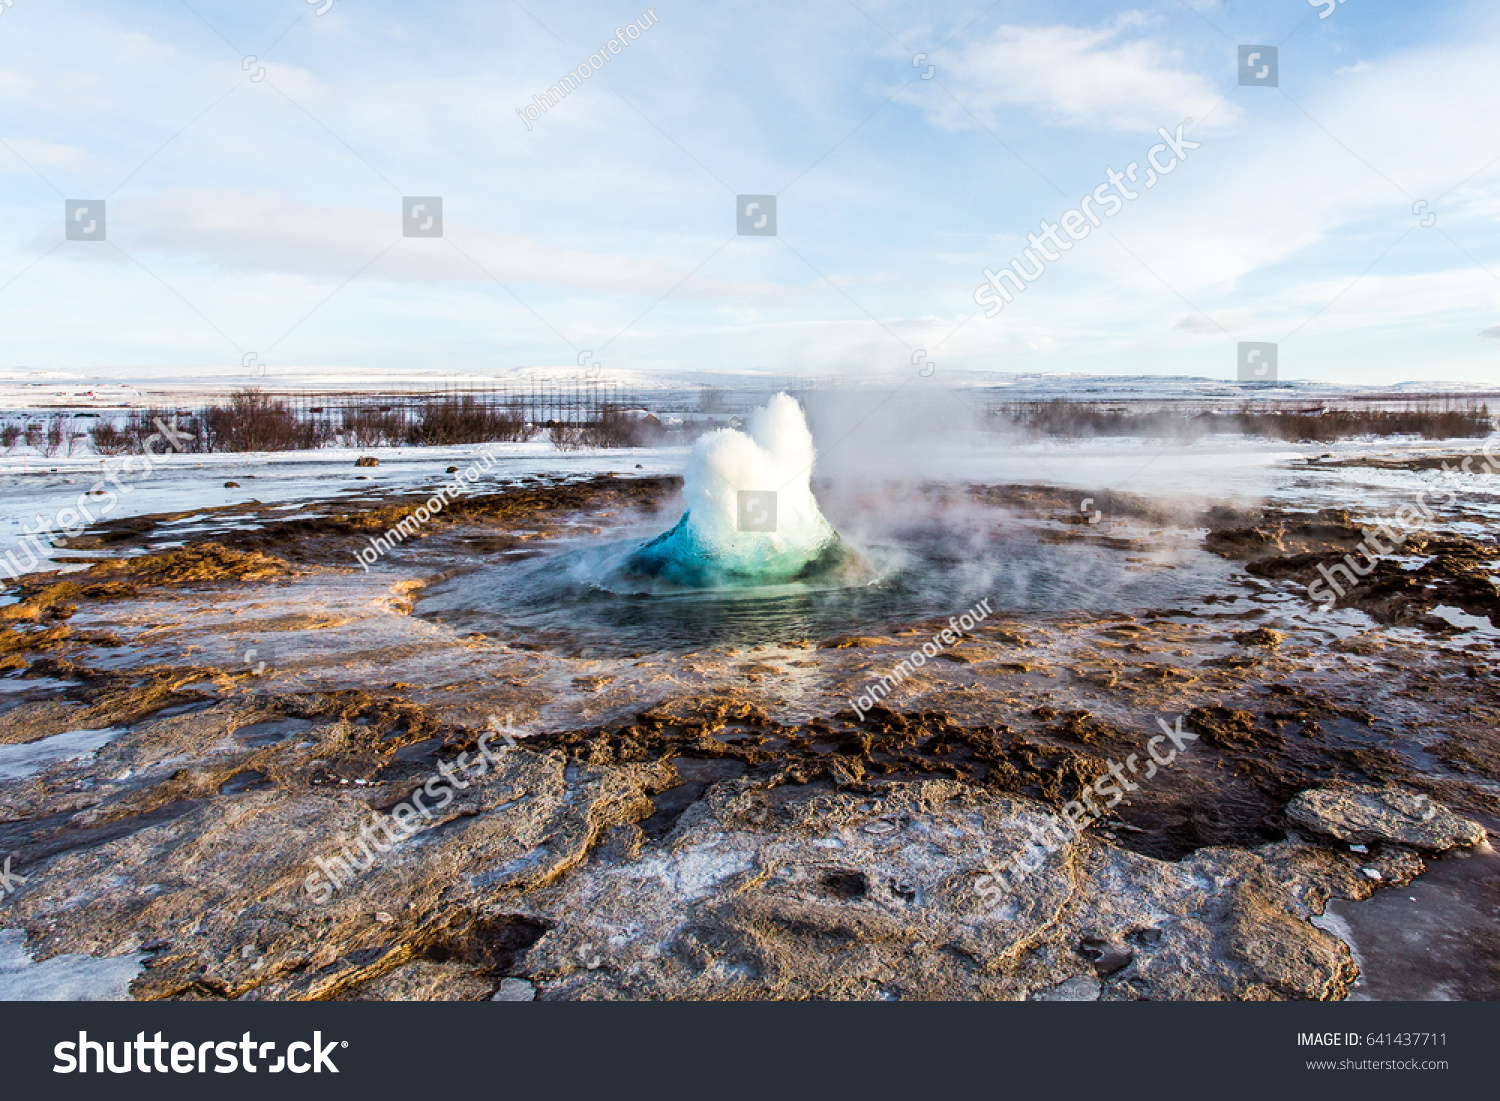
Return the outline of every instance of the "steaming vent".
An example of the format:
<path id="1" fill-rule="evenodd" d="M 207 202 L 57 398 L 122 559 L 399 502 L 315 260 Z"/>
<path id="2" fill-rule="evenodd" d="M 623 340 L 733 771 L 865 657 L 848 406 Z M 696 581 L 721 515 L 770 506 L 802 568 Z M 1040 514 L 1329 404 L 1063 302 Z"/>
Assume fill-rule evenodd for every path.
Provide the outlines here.
<path id="1" fill-rule="evenodd" d="M 625 562 L 625 572 L 691 587 L 768 584 L 812 577 L 837 567 L 848 555 L 835 530 L 822 514 L 809 486 L 816 454 L 803 411 L 795 400 L 782 392 L 751 416 L 747 431 L 724 428 L 701 437 L 694 446 L 684 478 L 687 510 L 675 527 L 639 549 Z"/>

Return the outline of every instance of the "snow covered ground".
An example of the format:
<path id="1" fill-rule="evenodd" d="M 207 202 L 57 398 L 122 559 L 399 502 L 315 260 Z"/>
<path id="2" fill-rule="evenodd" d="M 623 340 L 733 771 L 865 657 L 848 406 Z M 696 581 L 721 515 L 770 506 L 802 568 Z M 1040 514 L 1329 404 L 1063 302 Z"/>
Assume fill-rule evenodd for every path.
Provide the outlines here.
<path id="1" fill-rule="evenodd" d="M 63 954 L 36 963 L 25 945 L 25 931 L 17 929 L 2 929 L 0 933 L 0 1001 L 129 1001 L 129 985 L 137 976 L 148 954 L 136 953 L 107 957 L 97 957 L 81 954 Z"/>
<path id="2" fill-rule="evenodd" d="M 870 487 L 884 483 L 930 481 L 1046 484 L 1074 488 L 1086 513 L 1089 494 L 1102 490 L 1180 499 L 1189 504 L 1275 502 L 1301 507 L 1393 508 L 1442 480 L 1440 472 L 1346 468 L 1334 472 L 1311 470 L 1299 460 L 1321 456 L 1479 452 L 1481 442 L 1380 438 L 1303 445 L 1230 435 L 1168 441 L 1143 437 L 1032 440 L 978 429 L 986 402 L 1011 400 L 1172 401 L 1226 406 L 1253 398 L 1307 401 L 1359 397 L 1399 401 L 1416 394 L 1483 395 L 1477 384 L 1422 382 L 1373 389 L 1295 382 L 1249 388 L 1228 380 L 1166 376 L 972 375 L 924 379 L 896 376 L 818 380 L 807 406 L 819 454 L 814 476 L 822 486 Z M 296 509 L 311 501 L 348 495 L 372 499 L 437 486 L 449 465 L 466 466 L 484 446 L 449 447 L 327 448 L 317 451 L 164 456 L 149 477 L 120 478 L 129 489 L 108 512 L 107 519 L 250 504 Z M 0 414 L 37 413 L 43 409 L 116 410 L 151 405 L 196 406 L 247 385 L 294 394 L 315 385 L 321 393 L 523 384 L 530 377 L 577 378 L 585 373 L 570 365 L 455 378 L 451 374 L 267 367 L 260 377 L 240 367 L 99 371 L 91 374 L 21 369 L 0 370 Z M 98 483 L 107 466 L 82 436 L 72 457 L 48 457 L 18 442 L 0 457 L 0 563 L 39 516 L 49 523 Z M 484 479 L 496 485 L 536 475 L 681 474 L 687 465 L 688 445 L 634 449 L 562 451 L 542 440 L 492 445 L 498 461 Z M 799 380 L 771 373 L 655 373 L 608 370 L 603 375 L 656 409 L 690 409 L 707 386 L 728 396 L 763 401 L 770 390 Z M 1492 474 L 1468 477 L 1462 506 L 1487 517 L 1500 516 L 1500 485 Z M 355 467 L 362 453 L 379 457 L 378 468 Z"/>
<path id="3" fill-rule="evenodd" d="M 483 451 L 493 446 L 498 461 L 478 485 L 503 483 L 533 475 L 655 474 L 680 472 L 687 448 L 558 451 L 548 441 L 437 448 L 320 449 L 316 451 L 162 456 L 150 477 L 122 475 L 120 481 L 129 488 L 106 518 L 111 520 L 167 512 L 185 512 L 253 502 L 291 507 L 345 493 L 398 495 L 448 482 L 447 466 L 467 466 Z M 0 459 L 0 558 L 16 548 L 25 524 L 34 529 L 38 515 L 51 524 L 61 510 L 72 506 L 100 480 L 103 464 L 98 458 L 41 460 L 26 456 Z M 379 458 L 379 467 L 355 467 L 355 460 L 364 454 Z"/>
<path id="4" fill-rule="evenodd" d="M 1160 401 L 1241 402 L 1255 400 L 1300 401 L 1367 399 L 1400 401 L 1425 395 L 1500 401 L 1500 391 L 1493 384 L 1474 381 L 1415 381 L 1375 387 L 1302 380 L 1244 384 L 1228 378 L 1138 375 L 1112 376 L 992 372 L 940 373 L 932 377 L 896 371 L 812 378 L 785 371 L 735 372 L 700 371 L 668 373 L 614 368 L 590 361 L 583 365 L 540 365 L 477 373 L 431 372 L 271 365 L 101 369 L 75 372 L 16 367 L 0 370 L 0 412 L 49 408 L 95 409 L 178 403 L 186 405 L 221 399 L 234 390 L 251 387 L 277 393 L 339 394 L 523 386 L 536 379 L 563 382 L 593 379 L 665 406 L 693 405 L 705 387 L 731 394 L 762 394 L 780 388 L 850 391 L 908 388 L 914 393 L 942 388 L 957 392 L 983 392 L 983 397 L 998 401 L 1070 400 L 1095 402 Z"/>
<path id="5" fill-rule="evenodd" d="M 1303 446 L 1236 436 L 1203 437 L 1189 442 L 1134 438 L 1017 441 L 1003 437 L 979 435 L 879 447 L 869 439 L 833 439 L 821 444 L 815 477 L 835 485 L 928 481 L 1045 484 L 1076 489 L 1082 511 L 1088 493 L 1104 490 L 1178 499 L 1191 504 L 1273 502 L 1303 508 L 1343 507 L 1381 514 L 1442 483 L 1441 472 L 1348 467 L 1332 471 L 1311 470 L 1297 460 L 1319 456 L 1480 453 L 1480 441 L 1361 440 Z M 466 466 L 486 447 L 493 447 L 497 462 L 479 485 L 500 485 L 532 476 L 681 475 L 690 447 L 559 451 L 546 441 L 442 448 L 326 448 L 317 451 L 165 456 L 148 478 L 121 479 L 128 487 L 107 519 L 252 503 L 295 508 L 311 501 L 349 495 L 405 494 L 443 483 L 447 466 Z M 15 454 L 0 458 L 0 557 L 16 549 L 25 524 L 34 528 L 38 515 L 50 523 L 100 479 L 102 464 L 98 458 L 51 459 Z M 1483 474 L 1466 477 L 1458 506 L 1483 516 L 1500 517 L 1500 477 Z M 357 456 L 378 456 L 379 467 L 355 467 Z"/>

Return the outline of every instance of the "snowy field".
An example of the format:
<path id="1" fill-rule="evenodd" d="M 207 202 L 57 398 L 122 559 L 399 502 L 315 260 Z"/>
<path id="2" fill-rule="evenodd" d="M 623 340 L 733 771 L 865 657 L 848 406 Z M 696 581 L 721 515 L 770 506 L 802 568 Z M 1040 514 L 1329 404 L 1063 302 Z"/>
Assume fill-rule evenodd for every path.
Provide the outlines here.
<path id="1" fill-rule="evenodd" d="M 1479 453 L 1483 441 L 1385 437 L 1303 445 L 1230 434 L 1167 440 L 1147 438 L 1035 439 L 977 429 L 986 402 L 1066 399 L 1095 402 L 1158 402 L 1225 409 L 1254 399 L 1310 403 L 1353 399 L 1397 403 L 1435 394 L 1477 401 L 1496 399 L 1472 384 L 1423 382 L 1373 389 L 1294 381 L 1250 388 L 1218 379 L 1145 376 L 1095 377 L 975 373 L 960 377 L 803 380 L 817 452 L 814 487 L 866 489 L 884 484 L 936 482 L 1052 485 L 1077 491 L 1082 512 L 1091 492 L 1126 492 L 1192 504 L 1258 504 L 1380 512 L 1442 482 L 1441 472 L 1349 467 L 1334 472 L 1309 470 L 1307 459 Z M 480 484 L 499 486 L 530 477 L 683 474 L 690 446 L 560 451 L 544 438 L 527 442 L 453 447 L 328 448 L 264 453 L 165 454 L 149 475 L 127 473 L 105 520 L 258 504 L 295 510 L 317 500 L 407 494 L 442 484 L 448 466 L 465 466 L 490 447 L 498 460 Z M 63 410 L 119 415 L 144 407 L 195 408 L 250 385 L 278 394 L 306 393 L 305 373 L 268 368 L 261 377 L 224 367 L 191 372 L 126 370 L 88 374 L 14 369 L 0 372 L 0 417 L 32 417 Z M 50 525 L 123 462 L 99 457 L 85 434 L 75 439 L 72 456 L 48 456 L 20 441 L 0 454 L 0 562 L 40 516 Z M 773 374 L 696 372 L 676 375 L 608 371 L 607 377 L 653 411 L 688 410 L 709 387 L 733 406 L 799 380 Z M 319 371 L 319 393 L 430 392 L 444 384 L 522 386 L 530 379 L 580 377 L 575 367 L 521 369 L 465 378 L 419 372 Z M 1479 519 L 1500 517 L 1495 475 L 1466 477 L 1462 507 Z M 362 454 L 379 458 L 379 467 L 355 467 Z M 184 536 L 192 533 L 191 514 L 180 521 Z"/>
<path id="2" fill-rule="evenodd" d="M 1077 490 L 1081 504 L 1091 491 L 1123 492 L 1202 503 L 1252 504 L 1266 501 L 1297 508 L 1339 507 L 1379 512 L 1409 500 L 1423 488 L 1437 489 L 1442 472 L 1348 467 L 1333 473 L 1311 471 L 1299 461 L 1329 454 L 1341 459 L 1362 455 L 1480 454 L 1482 441 L 1364 440 L 1298 445 L 1234 436 L 1207 437 L 1186 443 L 1133 438 L 1019 441 L 997 436 L 968 436 L 946 443 L 921 442 L 877 448 L 873 441 L 843 439 L 820 451 L 815 477 L 837 484 L 930 481 L 1053 485 Z M 129 487 L 106 518 L 112 520 L 157 513 L 178 513 L 254 503 L 296 509 L 311 501 L 351 496 L 405 495 L 442 484 L 448 466 L 466 466 L 482 451 L 492 446 L 497 462 L 480 484 L 499 486 L 529 477 L 680 475 L 687 465 L 689 446 L 561 451 L 544 441 L 441 448 L 325 448 L 316 451 L 163 456 L 149 477 L 120 478 Z M 63 459 L 14 454 L 0 457 L 0 556 L 15 549 L 25 526 L 35 527 L 37 515 L 50 522 L 100 481 L 103 461 L 96 457 Z M 1464 480 L 1474 490 L 1458 503 L 1481 517 L 1500 518 L 1500 478 L 1482 473 Z M 362 454 L 379 458 L 379 467 L 355 467 Z"/>

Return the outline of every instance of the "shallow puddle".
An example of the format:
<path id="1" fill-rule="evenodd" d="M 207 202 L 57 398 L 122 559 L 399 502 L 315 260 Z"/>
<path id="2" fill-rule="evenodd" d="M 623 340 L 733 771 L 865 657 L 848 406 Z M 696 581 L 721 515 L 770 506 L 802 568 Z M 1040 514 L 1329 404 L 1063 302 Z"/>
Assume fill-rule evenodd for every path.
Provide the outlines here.
<path id="1" fill-rule="evenodd" d="M 1318 922 L 1350 943 L 1362 972 L 1349 1000 L 1490 1000 L 1500 991 L 1500 856 L 1492 852 L 1430 861 L 1427 871 L 1406 887 L 1383 890 L 1364 901 L 1335 900 L 1328 905 L 1328 916 Z"/>

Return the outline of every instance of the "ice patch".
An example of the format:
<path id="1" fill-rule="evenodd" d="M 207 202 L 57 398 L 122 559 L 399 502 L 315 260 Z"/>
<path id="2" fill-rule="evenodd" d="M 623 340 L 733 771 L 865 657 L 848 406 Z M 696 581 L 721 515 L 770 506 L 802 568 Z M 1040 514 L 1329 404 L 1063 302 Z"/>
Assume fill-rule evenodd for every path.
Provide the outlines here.
<path id="1" fill-rule="evenodd" d="M 1432 609 L 1433 615 L 1446 621 L 1455 627 L 1486 637 L 1500 637 L 1500 629 L 1496 629 L 1488 617 L 1477 616 L 1466 613 L 1455 607 L 1440 605 Z"/>
<path id="2" fill-rule="evenodd" d="M 112 727 L 103 729 L 73 730 L 51 736 L 31 743 L 0 746 L 0 782 L 27 778 L 58 762 L 77 760 L 88 756 L 123 733 L 123 728 Z"/>
<path id="3" fill-rule="evenodd" d="M 130 1001 L 129 986 L 139 972 L 146 954 L 132 954 L 101 958 L 80 954 L 59 955 L 39 962 L 35 961 L 25 947 L 25 933 L 20 930 L 0 930 L 0 1001 Z"/>

